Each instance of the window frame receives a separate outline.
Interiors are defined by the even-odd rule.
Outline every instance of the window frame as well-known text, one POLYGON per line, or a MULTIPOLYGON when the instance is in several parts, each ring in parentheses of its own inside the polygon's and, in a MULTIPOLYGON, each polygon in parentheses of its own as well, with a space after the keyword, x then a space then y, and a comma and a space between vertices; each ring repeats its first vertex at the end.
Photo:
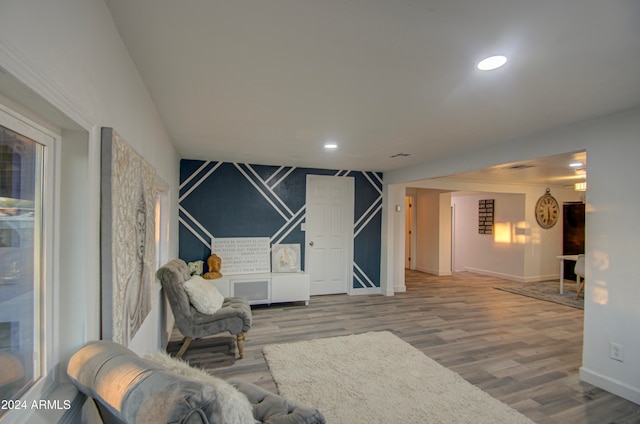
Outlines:
MULTIPOLYGON (((42 157, 41 199, 42 213, 40 236, 40 284, 37 295, 39 300, 38 317, 34 317, 34 323, 38 321, 39 331, 39 362, 38 367, 39 375, 21 395, 18 399, 29 407, 34 402, 45 398, 58 382, 59 378, 56 366, 60 360, 59 356, 56 330, 57 316, 55 312, 59 307, 58 273, 60 236, 59 232, 60 190, 59 168, 61 155, 61 132, 43 125, 7 106, 0 102, 0 124, 35 141, 44 146, 42 157)), ((0 416, 2 422, 11 422, 24 420, 25 413, 34 412, 27 408, 27 410, 11 410, 0 416)))

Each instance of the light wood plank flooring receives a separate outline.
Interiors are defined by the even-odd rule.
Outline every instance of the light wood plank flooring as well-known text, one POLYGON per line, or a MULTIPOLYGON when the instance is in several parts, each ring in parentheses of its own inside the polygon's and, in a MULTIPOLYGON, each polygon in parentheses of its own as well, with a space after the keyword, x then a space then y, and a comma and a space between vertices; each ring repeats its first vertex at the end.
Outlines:
MULTIPOLYGON (((578 374, 582 353, 583 311, 494 289, 509 282, 495 278, 468 273, 458 273, 449 277, 438 277, 414 271, 406 271, 407 292, 388 297, 379 295, 367 296, 330 295, 312 297, 309 307, 301 303, 253 307, 253 327, 246 337, 245 359, 235 359, 235 337, 222 335, 194 341, 184 358, 192 364, 206 368, 218 377, 250 381, 272 391, 278 392, 262 355, 263 345, 381 330, 389 330, 467 380, 540 424, 573 423, 606 424, 640 423, 640 406, 580 381, 578 374)), ((175 353, 179 346, 180 334, 175 330, 167 350, 175 353)))

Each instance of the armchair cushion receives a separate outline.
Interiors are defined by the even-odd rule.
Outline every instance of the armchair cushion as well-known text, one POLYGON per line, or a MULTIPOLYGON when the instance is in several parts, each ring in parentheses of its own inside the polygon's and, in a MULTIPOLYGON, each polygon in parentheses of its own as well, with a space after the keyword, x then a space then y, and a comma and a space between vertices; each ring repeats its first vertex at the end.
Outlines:
POLYGON ((209 315, 218 311, 222 306, 224 301, 224 297, 215 286, 200 276, 194 275, 189 280, 185 281, 183 285, 191 303, 198 312, 209 315))

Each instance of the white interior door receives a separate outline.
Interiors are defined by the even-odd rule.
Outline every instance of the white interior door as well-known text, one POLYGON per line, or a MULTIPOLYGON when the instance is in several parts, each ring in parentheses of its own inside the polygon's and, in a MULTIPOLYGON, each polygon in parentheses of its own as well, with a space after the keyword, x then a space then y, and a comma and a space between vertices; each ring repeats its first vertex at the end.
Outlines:
POLYGON ((340 177, 308 175, 306 190, 306 228, 305 271, 310 274, 311 285, 310 290, 311 295, 345 293, 349 291, 349 284, 352 280, 353 244, 354 186, 354 180, 350 177, 340 177))

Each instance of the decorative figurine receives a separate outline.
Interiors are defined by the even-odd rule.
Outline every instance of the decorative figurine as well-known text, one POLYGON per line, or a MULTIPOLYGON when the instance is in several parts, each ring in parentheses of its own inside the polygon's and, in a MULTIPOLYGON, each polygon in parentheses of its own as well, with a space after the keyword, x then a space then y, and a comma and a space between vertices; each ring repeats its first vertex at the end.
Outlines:
POLYGON ((203 275, 203 278, 208 279, 217 279, 223 276, 220 272, 222 259, 215 254, 212 254, 207 260, 207 264, 210 271, 203 275))

